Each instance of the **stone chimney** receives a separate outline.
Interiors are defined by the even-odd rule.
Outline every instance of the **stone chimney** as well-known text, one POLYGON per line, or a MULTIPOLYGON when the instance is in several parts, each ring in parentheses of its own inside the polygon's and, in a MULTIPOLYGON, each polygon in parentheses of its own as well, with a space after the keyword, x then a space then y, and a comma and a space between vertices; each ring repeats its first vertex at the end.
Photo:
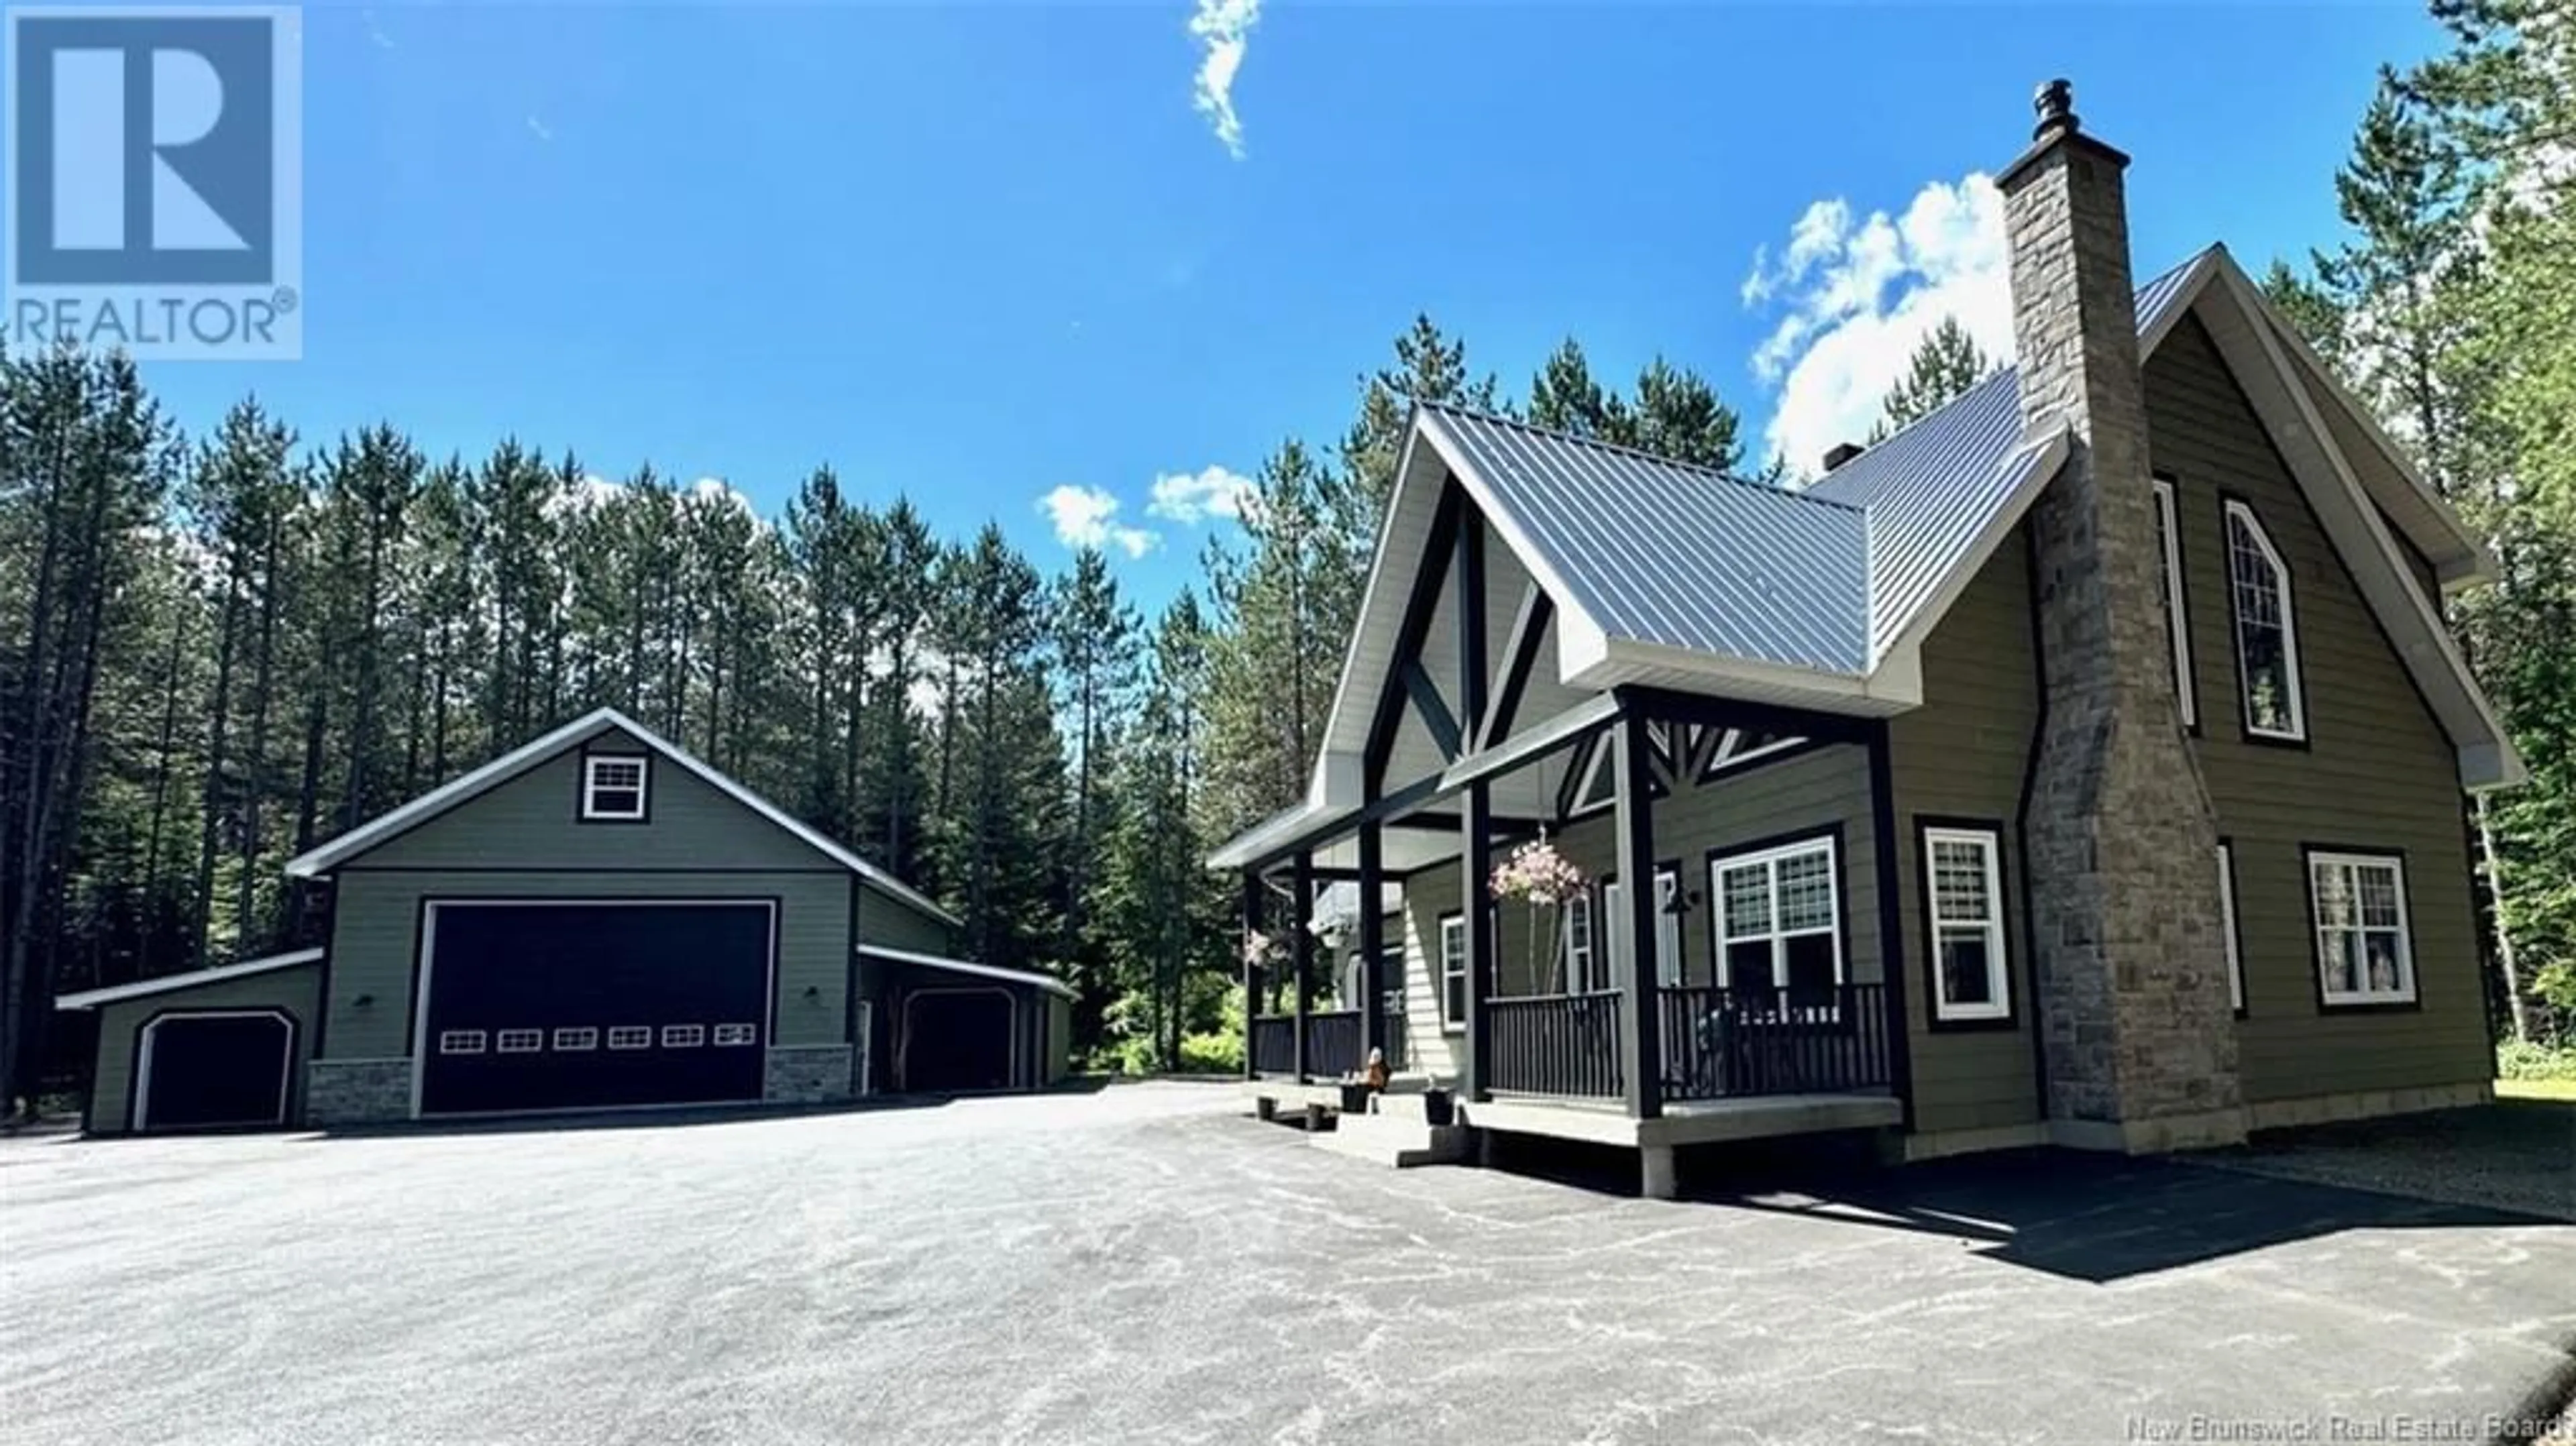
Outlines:
POLYGON ((2068 1145, 2138 1151, 2237 1141, 2245 1131, 2226 965, 2212 809, 2175 700, 2160 578, 2124 195, 2125 154, 2082 132, 2066 80, 2041 87, 2034 143, 1998 177, 2005 200, 2022 418, 2030 433, 2065 428, 2071 445, 2064 469, 2033 507, 2045 721, 2022 824, 2025 867, 2035 927, 2037 991, 2051 1137, 2068 1145))

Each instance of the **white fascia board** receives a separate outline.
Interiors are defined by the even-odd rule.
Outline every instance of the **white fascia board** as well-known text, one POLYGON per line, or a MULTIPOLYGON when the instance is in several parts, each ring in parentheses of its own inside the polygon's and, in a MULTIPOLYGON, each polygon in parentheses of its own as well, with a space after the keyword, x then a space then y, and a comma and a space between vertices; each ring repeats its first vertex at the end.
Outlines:
POLYGON ((53 1005, 59 1011, 77 1011, 318 963, 325 956, 325 949, 315 947, 177 974, 58 996, 53 1005))
MULTIPOLYGON (((2268 334, 2266 350, 2290 387, 2300 390, 2298 371, 2311 375, 2407 485, 2417 501, 2441 524, 2449 548, 2428 546, 2424 538, 2410 534, 2410 540, 2433 561, 2437 577, 2446 590, 2490 579, 2495 565, 2485 545, 2441 494, 2429 483, 2368 408, 2361 403, 2224 249, 2218 253, 2226 261, 2220 272, 2228 297, 2268 334)), ((2326 435, 2321 421, 2316 422, 2321 435, 2326 435)))
POLYGON ((1861 716, 1887 716, 1922 705, 1919 666, 1901 665, 1868 675, 1832 673, 1722 656, 1677 646, 1627 639, 1609 641, 1603 662, 1568 681, 1578 687, 1602 691, 1626 683, 1666 684, 1681 679, 1706 686, 1710 693, 1861 716))
POLYGON ((1077 991, 1063 980, 1048 974, 868 944, 859 946, 857 952, 863 955, 915 966, 1038 987, 1068 999, 1078 998, 1077 991))
POLYGON ((2231 266, 2224 280, 2242 309, 2236 326, 2212 327, 2212 335, 2276 445, 2358 587, 2455 746, 2462 786, 2473 791, 2513 786, 2527 780, 2527 771, 2442 620, 2410 579, 2403 558, 2380 513, 2310 401, 2248 281, 2231 266))

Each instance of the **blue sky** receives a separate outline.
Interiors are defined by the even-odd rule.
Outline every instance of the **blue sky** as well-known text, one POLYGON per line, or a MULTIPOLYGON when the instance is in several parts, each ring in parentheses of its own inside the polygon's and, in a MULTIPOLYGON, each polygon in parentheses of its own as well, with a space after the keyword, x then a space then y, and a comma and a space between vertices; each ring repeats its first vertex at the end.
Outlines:
POLYGON ((2220 238, 2252 266, 2334 236, 2331 176, 2380 62, 2412 59, 2440 39, 2415 6, 1955 6, 1327 5, 1182 0, 1101 6, 603 5, 308 7, 305 65, 305 357, 299 364, 159 364, 150 379, 192 430, 251 390, 314 440, 389 418, 433 451, 478 455, 503 435, 578 454, 594 473, 723 477, 767 513, 819 462, 871 499, 907 492, 951 534, 995 517, 1043 565, 1063 561, 1062 527, 1107 540, 1148 603, 1193 577, 1206 519, 1153 514, 1152 493, 1204 501, 1292 434, 1326 443, 1348 423, 1356 382, 1417 310, 1427 310, 1516 392, 1558 337, 1581 338, 1600 371, 1625 377, 1656 351, 1697 368, 1800 466, 1867 404, 1917 332, 1945 309, 2004 332, 1991 196, 1973 176, 2000 168, 2027 138, 2033 83, 2067 74, 2089 129, 2130 151, 2133 242, 2142 275, 2220 238), (1240 130, 1229 148, 1212 80, 1240 130))

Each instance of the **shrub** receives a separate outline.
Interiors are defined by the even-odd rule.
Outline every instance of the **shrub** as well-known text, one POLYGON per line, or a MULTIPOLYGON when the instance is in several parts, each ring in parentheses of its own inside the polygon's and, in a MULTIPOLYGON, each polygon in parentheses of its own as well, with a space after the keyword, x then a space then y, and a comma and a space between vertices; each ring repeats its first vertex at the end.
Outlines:
POLYGON ((2509 1080, 2576 1081, 2576 1045, 2507 1041, 2498 1047, 2498 1078, 2509 1080))

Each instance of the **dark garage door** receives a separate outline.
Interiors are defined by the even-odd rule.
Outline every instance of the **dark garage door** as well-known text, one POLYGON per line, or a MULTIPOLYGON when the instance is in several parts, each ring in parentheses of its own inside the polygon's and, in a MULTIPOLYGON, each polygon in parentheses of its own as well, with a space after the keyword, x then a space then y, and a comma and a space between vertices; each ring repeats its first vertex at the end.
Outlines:
POLYGON ((572 904, 437 904, 432 908, 422 1105, 423 1113, 552 1110, 760 1099, 769 1024, 771 905, 728 903, 584 903, 572 904))
POLYGON ((285 1015, 264 1012, 165 1015, 145 1025, 138 1129, 161 1130, 280 1124, 284 1119, 293 1027, 285 1015))
POLYGON ((1004 1089, 1011 1087, 1011 1049, 1014 1014, 1011 998, 1001 990, 921 991, 907 997, 903 1089, 915 1092, 949 1092, 1004 1089))

